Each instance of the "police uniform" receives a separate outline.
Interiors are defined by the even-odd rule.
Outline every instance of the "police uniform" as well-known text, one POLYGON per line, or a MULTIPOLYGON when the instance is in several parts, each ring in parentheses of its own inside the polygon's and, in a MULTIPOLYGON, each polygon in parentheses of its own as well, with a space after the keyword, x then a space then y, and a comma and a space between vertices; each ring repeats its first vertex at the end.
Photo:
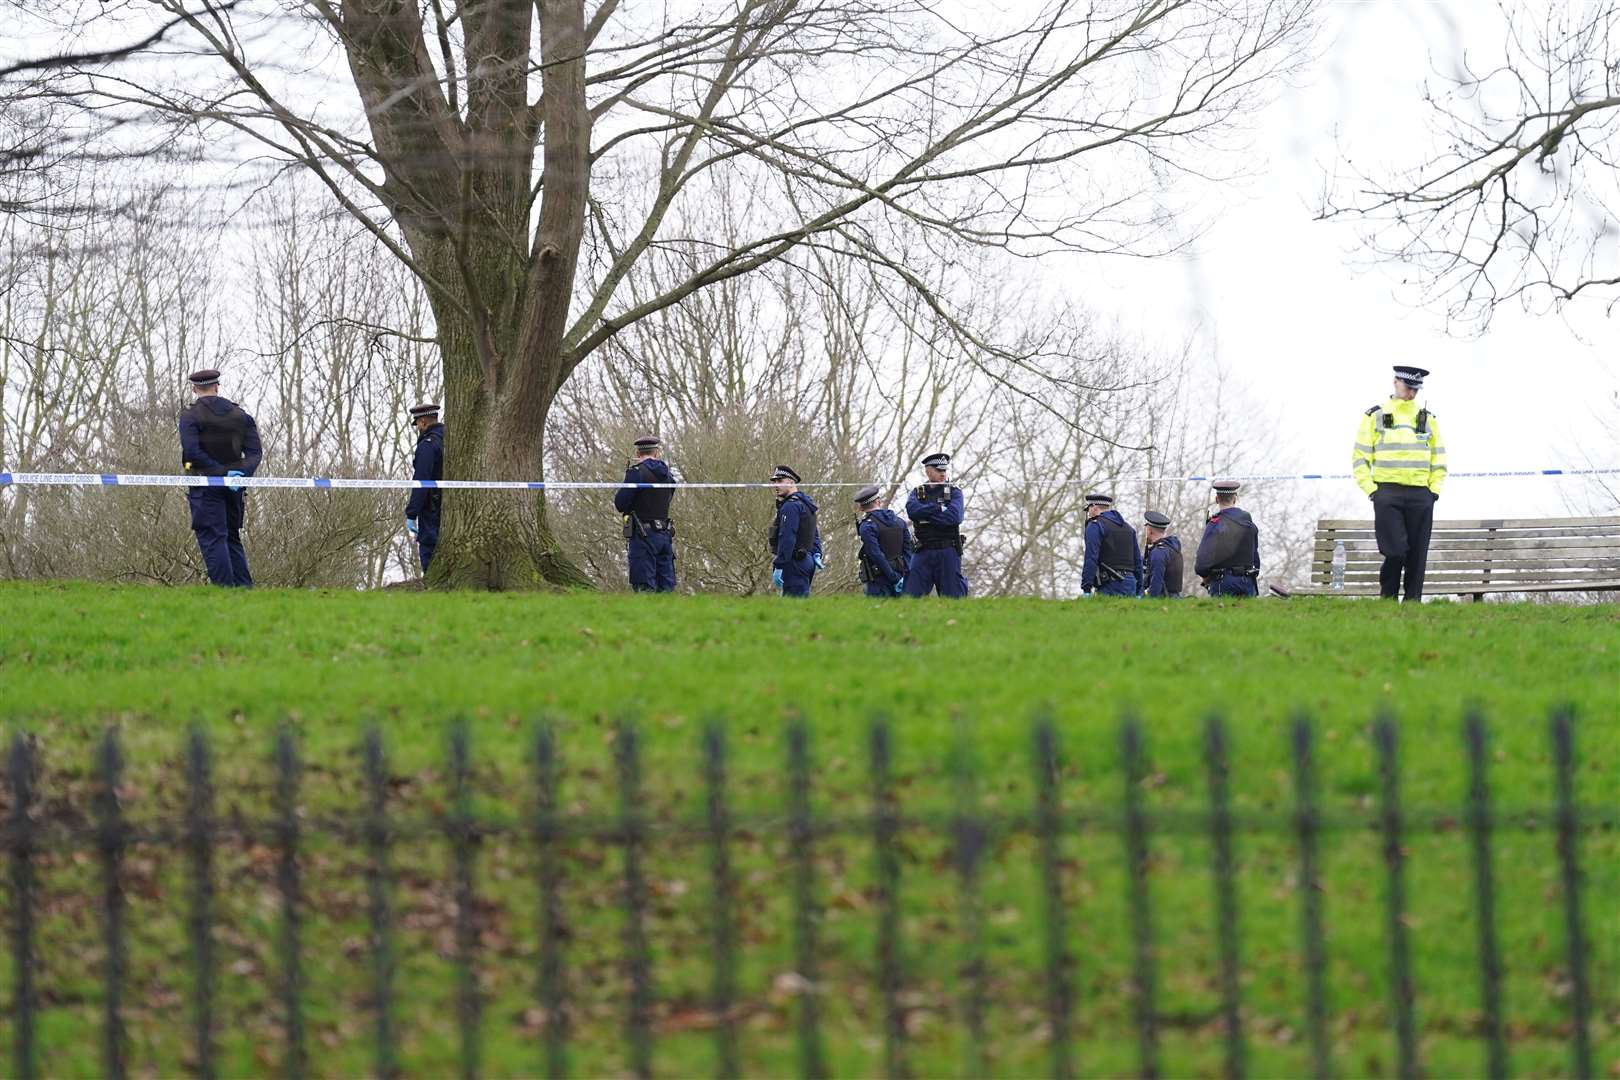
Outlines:
MULTIPOLYGON (((672 487, 621 487, 614 495, 615 508, 624 516, 624 536, 627 547, 628 580, 632 590, 639 592, 673 592, 676 587, 674 532, 670 509, 675 492, 672 487)), ((672 470, 660 457, 639 457, 627 467, 623 483, 627 485, 670 485, 676 483, 672 470)), ((661 444, 656 436, 643 436, 634 443, 638 455, 656 453, 661 444)))
MULTIPOLYGON (((773 559, 773 577, 783 596, 808 597, 822 552, 817 520, 817 505, 803 492, 796 491, 791 494, 777 497, 775 518, 769 532, 768 543, 773 559)), ((777 465, 771 477, 772 482, 787 479, 799 484, 800 476, 788 466, 777 465)))
MULTIPOLYGON (((254 475, 262 459, 262 448, 255 420, 240 407, 216 393, 198 396, 179 416, 178 431, 183 468, 188 474, 222 478, 254 475)), ((252 583, 240 534, 245 515, 245 491, 231 488, 222 483, 188 488, 187 495, 192 530, 196 536, 210 582, 222 586, 251 587, 252 583)), ((216 368, 193 372, 188 379, 198 389, 218 386, 221 374, 216 368)))
POLYGON ((1084 557, 1081 584, 1082 593, 1129 597, 1137 597, 1143 570, 1142 556, 1136 533, 1112 507, 1113 497, 1100 493, 1085 495, 1086 507, 1099 506, 1103 511, 1088 521, 1084 530, 1084 557))
MULTIPOLYGON (((941 597, 958 598, 968 596, 968 584, 961 570, 961 557, 964 541, 960 527, 964 518, 965 499, 961 489, 947 483, 925 483, 910 492, 906 505, 906 513, 915 531, 916 549, 905 577, 904 596, 923 597, 936 590, 941 597)), ((948 468, 951 460, 949 454, 937 453, 924 458, 922 464, 942 471, 948 468)))
POLYGON ((879 491, 875 484, 861 489, 855 495, 854 500, 863 513, 857 524, 859 577, 869 597, 894 597, 902 593, 914 546, 910 531, 900 517, 890 509, 876 507, 879 491))
MULTIPOLYGON (((1370 407, 1362 416, 1353 450, 1352 467, 1356 484, 1372 499, 1378 550, 1385 557, 1380 570, 1380 596, 1392 599, 1402 592, 1403 571, 1405 599, 1421 599, 1433 520, 1433 510, 1447 475, 1446 452, 1434 414, 1411 400, 1392 396, 1383 404, 1370 407)), ((1414 390, 1421 388, 1428 371, 1417 367, 1395 366, 1395 377, 1414 390)))
MULTIPOLYGON (((418 547, 421 569, 426 573, 437 545, 441 523, 442 492, 434 488, 414 488, 408 500, 404 512, 408 527, 415 536, 418 547)), ((413 481, 438 481, 443 480, 444 444, 445 427, 436 420, 440 410, 438 403, 423 403, 409 409, 413 423, 424 418, 432 418, 436 421, 419 432, 413 458, 413 481)))
MULTIPOLYGON (((1202 581, 1211 596, 1253 597, 1257 595, 1257 578, 1260 566, 1258 529, 1247 512, 1235 506, 1225 506, 1217 509, 1207 523, 1196 554, 1195 573, 1202 581)), ((1236 495, 1241 485, 1235 481, 1218 481, 1212 486, 1218 495, 1236 495)))
MULTIPOLYGON (((1182 595, 1184 571, 1183 554, 1178 536, 1166 534, 1146 545, 1144 557, 1145 574, 1144 595, 1151 598, 1176 598, 1182 595)), ((1144 516, 1144 524, 1160 530, 1167 530, 1172 522, 1164 513, 1149 510, 1144 516)))

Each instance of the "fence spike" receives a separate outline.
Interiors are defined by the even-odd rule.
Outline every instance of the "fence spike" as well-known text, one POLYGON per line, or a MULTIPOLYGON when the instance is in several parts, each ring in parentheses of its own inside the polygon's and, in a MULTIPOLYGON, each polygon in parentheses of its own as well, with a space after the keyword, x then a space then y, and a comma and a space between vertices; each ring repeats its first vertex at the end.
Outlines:
POLYGON ((1127 716, 1121 725, 1120 736, 1122 770, 1124 774, 1124 838, 1133 941, 1133 1011, 1138 1034, 1139 1074, 1147 1079, 1159 1076, 1156 991, 1157 985, 1149 871, 1149 825, 1143 805, 1142 785, 1146 775, 1146 758, 1143 734, 1140 723, 1135 717, 1127 716))
POLYGON ((208 1080, 215 1076, 214 1007, 216 968, 213 928, 214 881, 213 864, 215 837, 210 746, 200 727, 192 726, 187 739, 186 768, 188 795, 186 822, 186 842, 191 876, 189 930, 193 967, 193 995, 194 1045, 198 1074, 208 1080))
POLYGON ((371 993, 375 1024, 375 1071, 382 1080, 393 1080, 400 1075, 396 1052, 397 1037, 393 1019, 393 983, 395 966, 391 902, 391 870, 389 857, 392 835, 387 817, 387 762, 381 733, 375 726, 368 726, 364 736, 362 751, 368 801, 365 816, 367 909, 371 966, 371 993))
POLYGON ((638 729, 632 721, 626 720, 619 725, 614 743, 620 793, 620 825, 624 850, 623 885, 625 963, 629 989, 626 1030, 631 1072, 639 1077, 651 1077, 651 1042, 652 998, 649 950, 645 927, 647 893, 642 864, 645 830, 642 803, 638 729))
POLYGON ((710 718, 705 727, 702 740, 704 767, 706 820, 711 880, 711 928, 713 955, 712 1007, 717 1019, 715 1029, 718 1076, 723 1080, 732 1080, 740 1075, 735 1019, 736 965, 735 882, 730 858, 731 824, 728 800, 727 745, 724 727, 718 719, 710 718))
POLYGON ((457 983, 457 1021, 460 1038, 460 1070, 465 1080, 475 1080, 480 1071, 481 1035, 481 996, 478 988, 476 959, 477 939, 474 881, 475 844, 477 840, 471 802, 469 731, 464 718, 458 718, 451 726, 449 743, 452 793, 451 814, 448 822, 454 871, 455 933, 455 960, 457 983))
POLYGON ((559 1080, 567 1074, 566 1042, 568 1031, 568 1020, 562 948, 564 931, 561 895, 561 830, 558 815, 558 757, 554 727, 548 722, 542 722, 535 731, 534 763, 536 794, 536 833, 540 944, 537 986, 539 999, 545 1015, 545 1066, 548 1077, 559 1080))
POLYGON ((1036 824, 1043 889, 1044 907, 1048 1026, 1050 1030, 1052 1076, 1058 1080, 1066 1080, 1074 1074, 1072 1055, 1070 1020, 1072 1005, 1071 970, 1059 854, 1061 815, 1061 799, 1057 788, 1060 763, 1056 732, 1050 716, 1037 717, 1033 730, 1034 759, 1036 774, 1036 824))
POLYGON ((788 826, 790 857, 793 867, 795 965, 801 984, 798 996, 798 1043, 800 1074, 810 1080, 818 1080, 827 1074, 820 1035, 819 982, 817 955, 817 914, 814 901, 813 830, 810 802, 810 771, 807 728, 801 715, 790 718, 786 731, 789 779, 789 817, 788 826))
POLYGON ((1213 857, 1213 874, 1220 966, 1219 976, 1225 1047, 1225 1074, 1228 1080, 1236 1080, 1246 1074, 1246 1048, 1241 1019, 1239 916, 1235 884, 1235 864, 1232 815, 1230 804, 1230 769, 1228 739, 1224 722, 1219 715, 1212 714, 1206 719, 1204 745, 1209 797, 1209 823, 1213 857))
POLYGON ((1375 720, 1373 731, 1379 764, 1381 849, 1386 868, 1385 906, 1387 939, 1390 952, 1389 982, 1395 1022, 1398 1074, 1406 1080, 1414 1080, 1420 1069, 1417 1053, 1415 1014, 1415 992, 1411 970, 1406 908, 1404 825, 1400 799, 1398 734, 1393 719, 1385 713, 1375 720))
POLYGON ((1509 1067, 1502 1017, 1500 984, 1502 971, 1495 924, 1495 890, 1491 845, 1493 824, 1488 768, 1488 733, 1483 718, 1477 709, 1471 708, 1464 719, 1464 734, 1470 767, 1468 805, 1468 819, 1474 871, 1475 910, 1480 969, 1481 1001, 1484 1014, 1487 1055, 1487 1076, 1492 1080, 1505 1080, 1509 1067))
POLYGON ((30 1080, 37 1075, 35 967, 35 903, 36 875, 33 860, 36 844, 36 828, 33 815, 37 763, 33 743, 27 735, 19 732, 13 737, 8 760, 9 781, 13 800, 9 825, 11 907, 14 912, 12 930, 13 972, 13 1059, 16 1075, 22 1080, 30 1080))
POLYGON ((1574 783, 1575 758, 1573 709, 1566 706, 1555 709, 1549 722, 1556 781, 1556 819, 1557 849, 1560 861, 1570 994, 1572 1070, 1577 1080, 1587 1080, 1592 1074, 1589 1022, 1589 1002, 1586 969, 1586 945, 1581 906, 1581 875, 1578 850, 1579 830, 1574 783))
POLYGON ((897 840, 899 824, 898 804, 893 788, 891 730, 886 720, 877 717, 869 727, 869 770, 871 775, 873 810, 872 822, 876 876, 879 895, 878 984, 884 1010, 885 1072, 890 1077, 904 1077, 909 1075, 905 1051, 907 1020, 900 998, 903 985, 903 962, 900 936, 899 883, 900 874, 897 840))
POLYGON ((273 751, 276 775, 274 832, 278 846, 277 884, 283 908, 280 939, 281 991, 285 1038, 284 1074, 291 1078, 303 1077, 308 1069, 303 1008, 304 985, 301 948, 302 900, 298 851, 300 838, 297 809, 301 767, 296 740, 289 726, 284 721, 276 732, 273 751))
POLYGON ((1327 1012, 1326 963, 1321 912, 1317 846, 1320 824, 1316 803, 1316 778, 1313 749, 1314 736, 1310 720, 1303 714, 1296 714, 1291 727, 1291 741, 1295 795, 1294 830, 1299 860, 1299 892, 1301 900, 1301 932, 1307 991, 1306 1020, 1311 1050, 1313 1075, 1319 1080, 1331 1077, 1331 1061, 1327 1030, 1327 1012))
POLYGON ((951 825, 953 862, 957 874, 961 936, 959 972, 963 981, 961 1008, 967 1045, 964 1057, 964 1075, 973 1079, 990 1075, 985 1036, 985 1016, 987 996, 983 920, 979 886, 980 864, 988 842, 986 826, 980 815, 978 787, 978 760, 963 720, 958 718, 950 762, 955 804, 951 825))

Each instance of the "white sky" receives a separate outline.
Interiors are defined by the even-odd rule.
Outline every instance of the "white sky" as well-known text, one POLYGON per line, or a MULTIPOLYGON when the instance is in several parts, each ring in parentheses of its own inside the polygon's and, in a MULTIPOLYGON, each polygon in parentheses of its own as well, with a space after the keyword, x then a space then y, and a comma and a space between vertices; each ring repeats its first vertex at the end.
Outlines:
MULTIPOLYGON (((1606 318, 1601 295, 1571 306, 1561 315, 1528 316, 1513 304, 1500 309, 1484 336, 1471 340, 1448 335, 1442 311, 1415 308, 1416 294, 1400 289, 1401 266, 1371 266, 1352 225, 1312 221, 1325 176, 1342 151, 1358 163, 1417 164, 1428 155, 1420 81, 1454 49, 1501 55, 1503 22, 1491 0, 1420 4, 1374 1, 1333 4, 1326 13, 1322 61, 1274 103, 1256 125, 1256 152, 1266 159, 1188 258, 1087 262, 1072 291, 1090 306, 1112 312, 1123 326, 1169 345, 1195 332, 1246 385, 1284 406, 1274 472, 1345 472, 1361 411, 1388 396, 1393 363, 1412 363, 1432 370, 1422 398, 1437 413, 1454 470, 1581 466, 1583 453, 1605 466, 1620 466, 1620 452, 1596 417, 1606 407, 1612 423, 1620 384, 1620 309, 1606 318)), ((1583 480, 1452 480, 1441 503, 1442 517, 1553 515, 1566 512, 1565 499, 1593 493, 1583 480)), ((1350 481, 1324 481, 1349 511, 1366 505, 1350 481)))

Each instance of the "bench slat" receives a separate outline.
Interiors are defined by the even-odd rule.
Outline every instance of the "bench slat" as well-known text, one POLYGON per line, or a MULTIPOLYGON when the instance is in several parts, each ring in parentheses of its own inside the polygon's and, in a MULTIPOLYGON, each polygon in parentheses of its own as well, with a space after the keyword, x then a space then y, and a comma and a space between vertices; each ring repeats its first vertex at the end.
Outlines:
MULTIPOLYGON (((1620 591, 1620 577, 1604 583, 1566 584, 1513 583, 1503 584, 1494 582, 1463 586, 1452 585, 1433 588, 1426 582, 1424 594, 1434 596, 1460 596, 1480 593, 1543 592, 1620 591)), ((1347 587, 1341 591, 1321 584, 1299 587, 1292 590, 1295 595, 1311 595, 1375 597, 1379 595, 1377 583, 1347 583, 1347 587)))
MULTIPOLYGON (((1435 529, 1534 528, 1599 527, 1620 528, 1620 516, 1598 516, 1590 517, 1520 519, 1436 519, 1433 524, 1435 529)), ((1370 528, 1372 524, 1371 519, 1319 519, 1317 529, 1322 530, 1332 530, 1370 528)))
MULTIPOLYGON (((1545 551, 1579 551, 1602 555, 1612 555, 1620 551, 1620 537, 1613 542, 1601 541, 1595 538, 1547 539, 1530 540, 1465 540, 1457 539, 1431 540, 1430 551, 1495 553, 1511 553, 1545 551)), ((1343 540, 1347 551, 1376 551, 1376 540, 1370 539, 1343 540)), ((1335 543, 1319 541, 1314 544, 1314 550, 1332 550, 1335 543)))
MULTIPOLYGON (((1429 560, 1426 570, 1431 574, 1442 571, 1467 572, 1481 578, 1487 571, 1492 575, 1533 571, 1561 571, 1582 570, 1620 575, 1620 560, 1535 560, 1512 563, 1484 563, 1429 560)), ((1376 571, 1381 564, 1381 560, 1347 560, 1346 573, 1371 570, 1376 571)), ((1313 574, 1331 573, 1331 561, 1317 561, 1312 562, 1313 574)))

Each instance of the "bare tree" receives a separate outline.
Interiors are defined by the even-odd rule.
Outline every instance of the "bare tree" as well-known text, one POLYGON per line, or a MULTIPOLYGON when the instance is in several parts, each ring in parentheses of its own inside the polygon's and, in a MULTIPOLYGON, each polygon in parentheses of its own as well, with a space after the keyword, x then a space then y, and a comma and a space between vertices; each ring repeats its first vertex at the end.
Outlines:
MULTIPOLYGON (((928 237, 933 253, 983 244, 1029 252, 1059 248, 1145 252, 1170 243, 1162 178, 1206 156, 1296 56, 1317 0, 1052 0, 1026 21, 979 31, 918 0, 904 2, 764 0, 625 10, 615 0, 416 4, 400 0, 263 0, 193 13, 174 0, 155 0, 160 19, 181 18, 209 64, 88 78, 83 89, 101 109, 158 109, 191 130, 233 129, 270 157, 312 169, 339 203, 424 282, 437 327, 449 414, 448 466, 452 476, 523 480, 542 475, 544 435, 559 393, 578 367, 628 328, 709 288, 817 244, 829 258, 876 266, 943 314, 953 305, 887 245, 897 223, 928 237), (727 241, 671 233, 672 212, 724 178, 751 190, 759 209, 746 231, 727 241), (327 109, 328 93, 302 93, 283 56, 319 52, 323 37, 341 52, 361 113, 327 109), (678 241, 707 251, 707 258, 657 291, 631 297, 625 285, 649 254, 678 241)), ((554 537, 542 500, 461 492, 447 501, 435 582, 498 588, 583 580, 554 537)), ((982 330, 949 318, 960 360, 989 363, 997 346, 982 330)))
POLYGON ((1483 330, 1499 304, 1517 300, 1530 310, 1556 309, 1582 295, 1592 295, 1612 309, 1620 294, 1620 38, 1620 0, 1572 3, 1507 0, 1501 8, 1505 25, 1502 49, 1482 61, 1465 55, 1425 93, 1437 154, 1432 159, 1383 177, 1360 174, 1337 184, 1322 205, 1320 218, 1349 218, 1365 222, 1367 243, 1379 255, 1413 267, 1425 301, 1441 306, 1451 321, 1483 330))

